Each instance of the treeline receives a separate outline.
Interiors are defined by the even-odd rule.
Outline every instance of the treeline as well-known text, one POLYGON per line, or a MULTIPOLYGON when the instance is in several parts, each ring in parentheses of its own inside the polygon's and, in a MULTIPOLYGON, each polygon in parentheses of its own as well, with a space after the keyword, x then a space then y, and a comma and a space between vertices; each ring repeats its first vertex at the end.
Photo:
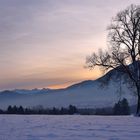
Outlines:
POLYGON ((75 114, 86 115, 129 115, 130 113, 130 109, 127 99, 125 99, 125 98, 117 102, 112 109, 111 107, 109 108, 101 108, 93 109, 89 108, 81 109, 76 108, 76 106, 71 105, 70 104, 68 108, 63 108, 63 107, 59 109, 54 107, 52 108, 47 108, 45 109, 41 106, 36 107, 32 108, 23 108, 22 106, 16 107, 18 106, 12 106, 10 105, 7 109, 7 110, 3 111, 5 110, 0 110, 0 114, 23 114, 28 115, 35 114, 58 115, 71 115, 75 114))
POLYGON ((124 99, 120 100, 116 103, 115 104, 113 108, 106 108, 96 109, 95 114, 98 115, 130 115, 131 112, 129 104, 127 100, 128 99, 122 98, 124 99))
POLYGON ((30 114, 28 115, 33 114, 40 114, 55 115, 63 115, 67 114, 72 115, 76 113, 78 113, 78 111, 76 107, 72 105, 68 105, 70 106, 67 108, 63 108, 63 107, 60 109, 53 107, 52 109, 50 108, 45 109, 42 107, 26 108, 21 107, 23 106, 18 107, 16 106, 12 106, 10 105, 7 109, 6 111, 2 110, 0 110, 0 114, 24 114, 22 115, 26 114, 30 114))

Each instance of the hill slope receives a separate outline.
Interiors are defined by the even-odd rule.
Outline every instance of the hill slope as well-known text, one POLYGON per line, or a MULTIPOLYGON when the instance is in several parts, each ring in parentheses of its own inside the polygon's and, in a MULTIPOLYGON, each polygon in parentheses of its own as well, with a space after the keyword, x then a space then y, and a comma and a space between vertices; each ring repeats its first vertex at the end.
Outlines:
POLYGON ((66 107, 71 104, 76 106, 80 108, 89 108, 102 107, 106 107, 111 106, 120 99, 120 97, 126 97, 129 101, 131 104, 135 104, 135 97, 131 95, 131 92, 127 87, 124 80, 122 80, 121 88, 120 87, 120 82, 119 73, 113 70, 112 70, 102 77, 96 80, 90 80, 75 84, 64 89, 52 90, 48 89, 38 90, 20 90, 8 91, 4 91, 0 93, 0 108, 5 108, 9 105, 21 105, 25 107, 30 107, 34 106, 41 105, 45 107, 66 107), (120 92, 124 94, 120 96, 120 92), (123 89, 123 91, 121 90, 120 89, 123 89))

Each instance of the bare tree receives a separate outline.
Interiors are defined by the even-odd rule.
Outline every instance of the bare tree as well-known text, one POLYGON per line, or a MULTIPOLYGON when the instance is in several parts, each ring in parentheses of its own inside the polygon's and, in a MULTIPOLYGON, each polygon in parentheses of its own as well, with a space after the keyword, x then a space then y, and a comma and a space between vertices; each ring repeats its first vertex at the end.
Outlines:
POLYGON ((134 84, 137 91, 137 114, 139 114, 140 112, 140 5, 131 5, 124 10, 118 13, 115 18, 113 18, 111 23, 109 27, 107 28, 109 32, 108 37, 110 45, 109 49, 107 51, 103 51, 101 48, 98 53, 94 53, 86 58, 86 64, 88 68, 94 68, 95 66, 99 66, 104 68, 106 70, 112 70, 110 69, 120 70, 120 67, 123 72, 127 74, 131 82, 134 84))

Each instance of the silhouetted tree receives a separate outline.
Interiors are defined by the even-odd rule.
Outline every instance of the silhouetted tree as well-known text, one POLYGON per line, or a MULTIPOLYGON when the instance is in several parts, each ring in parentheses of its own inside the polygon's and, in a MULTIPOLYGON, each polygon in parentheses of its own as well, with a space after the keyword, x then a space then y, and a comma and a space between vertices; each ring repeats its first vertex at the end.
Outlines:
POLYGON ((56 115, 59 114, 59 110, 54 107, 53 106, 52 113, 52 114, 56 115))
POLYGON ((69 105, 69 114, 72 114, 77 113, 77 108, 75 106, 69 105))
POLYGON ((108 37, 110 42, 110 48, 106 51, 102 51, 104 50, 100 49, 98 54, 94 53, 90 56, 87 57, 86 62, 88 68, 93 68, 96 66, 100 66, 106 70, 115 69, 127 74, 131 82, 135 87, 137 91, 137 112, 135 113, 139 114, 140 110, 140 6, 138 5, 132 5, 130 6, 124 10, 118 13, 115 18, 112 19, 112 24, 108 27, 109 35, 108 37), (122 69, 118 69, 118 67, 120 68, 122 69), (131 66, 128 65, 132 64, 131 65, 131 66))
POLYGON ((13 112, 12 106, 10 106, 12 105, 8 106, 7 110, 8 114, 12 114, 13 112))
POLYGON ((129 115, 130 113, 130 109, 127 99, 124 98, 123 100, 119 101, 117 101, 119 102, 115 104, 113 108, 113 111, 114 115, 129 115))
POLYGON ((122 101, 122 110, 124 115, 129 115, 130 113, 130 109, 127 99, 124 98, 122 101))
POLYGON ((20 114, 24 114, 24 110, 22 106, 21 105, 18 109, 18 113, 20 114))
POLYGON ((121 115, 121 106, 120 101, 114 105, 113 111, 114 115, 121 115))
POLYGON ((13 114, 18 114, 18 109, 16 105, 14 105, 13 109, 12 107, 13 114))

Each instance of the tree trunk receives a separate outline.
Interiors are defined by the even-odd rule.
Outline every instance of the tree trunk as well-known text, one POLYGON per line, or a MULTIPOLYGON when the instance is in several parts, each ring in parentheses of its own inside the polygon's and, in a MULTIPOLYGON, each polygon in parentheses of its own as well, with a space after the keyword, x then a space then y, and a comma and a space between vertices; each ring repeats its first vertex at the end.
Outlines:
POLYGON ((140 115, 139 112, 140 114, 140 97, 138 97, 137 102, 137 110, 136 114, 139 115, 140 115))
POLYGON ((140 89, 139 84, 137 87, 136 85, 137 91, 137 108, 136 115, 140 115, 140 89))

